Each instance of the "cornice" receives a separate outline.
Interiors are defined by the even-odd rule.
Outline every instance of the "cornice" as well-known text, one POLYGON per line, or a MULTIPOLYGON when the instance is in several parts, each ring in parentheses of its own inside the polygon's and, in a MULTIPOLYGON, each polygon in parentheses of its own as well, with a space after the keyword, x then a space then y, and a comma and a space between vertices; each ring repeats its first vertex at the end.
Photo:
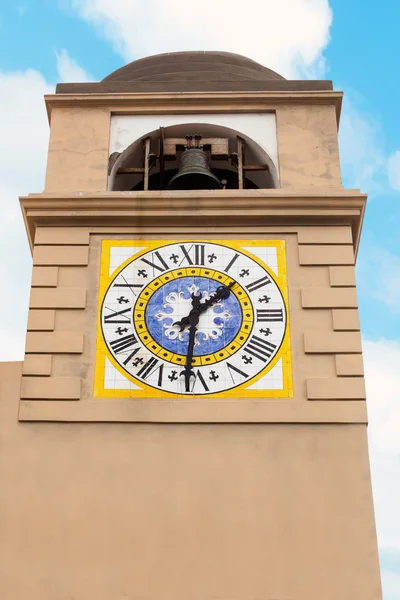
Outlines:
POLYGON ((187 92, 133 93, 66 93, 44 95, 48 117, 50 122, 52 109, 56 107, 99 107, 108 108, 112 113, 147 114, 187 114, 199 112, 205 113, 216 112, 224 113, 241 112, 266 112, 271 111, 282 105, 335 105, 337 120, 339 124, 343 92, 325 90, 315 90, 311 91, 273 91, 251 92, 187 92))
POLYGON ((243 227, 248 233, 253 228, 299 224, 307 225, 336 224, 350 224, 353 232, 354 248, 357 253, 367 196, 356 190, 334 189, 293 191, 275 190, 163 191, 60 194, 34 194, 19 198, 31 248, 33 247, 34 234, 36 226, 93 226, 142 227, 149 230, 153 227, 180 227, 184 230, 201 227, 206 231, 208 227, 243 227))

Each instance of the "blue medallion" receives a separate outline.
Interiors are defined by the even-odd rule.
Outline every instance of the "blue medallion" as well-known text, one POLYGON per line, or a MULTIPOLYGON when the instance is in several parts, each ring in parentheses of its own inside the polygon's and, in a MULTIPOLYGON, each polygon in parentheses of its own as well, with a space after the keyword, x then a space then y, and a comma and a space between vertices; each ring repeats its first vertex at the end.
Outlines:
MULTIPOLYGON (((176 354, 186 355, 189 335, 188 331, 180 332, 178 326, 173 326, 173 323, 188 315, 192 307, 191 293, 202 295, 202 303, 215 293, 221 283, 209 278, 193 276, 175 279, 165 284, 152 295, 147 305, 145 313, 146 324, 149 332, 155 341, 167 350, 176 354)), ((242 324, 242 311, 241 306, 234 293, 231 293, 228 298, 213 306, 205 313, 200 316, 194 351, 194 356, 201 356, 211 354, 221 350, 231 342, 237 336, 242 324)))

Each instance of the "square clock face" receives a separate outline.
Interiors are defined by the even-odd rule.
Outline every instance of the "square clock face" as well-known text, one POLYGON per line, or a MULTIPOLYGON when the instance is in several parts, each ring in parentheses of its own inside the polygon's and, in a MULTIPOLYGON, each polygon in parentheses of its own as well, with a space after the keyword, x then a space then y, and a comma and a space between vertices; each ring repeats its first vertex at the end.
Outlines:
POLYGON ((154 398, 193 397, 228 397, 275 398, 292 396, 292 382, 285 241, 267 241, 235 240, 192 241, 150 240, 106 240, 102 242, 94 397, 154 398))

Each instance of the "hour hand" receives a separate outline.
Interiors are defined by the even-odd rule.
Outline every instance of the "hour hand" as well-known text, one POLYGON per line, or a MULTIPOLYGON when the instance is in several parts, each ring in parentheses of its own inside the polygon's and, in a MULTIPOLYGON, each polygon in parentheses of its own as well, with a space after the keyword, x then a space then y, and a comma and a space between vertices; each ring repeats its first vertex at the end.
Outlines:
POLYGON ((189 317, 187 316, 178 321, 173 323, 173 326, 179 326, 180 328, 180 332, 182 332, 185 328, 185 327, 189 325, 189 317))
POLYGON ((184 317, 179 321, 174 322, 173 325, 174 326, 176 325, 180 327, 180 332, 182 332, 187 326, 191 324, 191 317, 195 317, 197 315, 199 307, 200 307, 201 303, 200 301, 202 297, 202 293, 195 295, 197 294, 191 293, 192 303, 192 307, 193 307, 188 316, 184 317))

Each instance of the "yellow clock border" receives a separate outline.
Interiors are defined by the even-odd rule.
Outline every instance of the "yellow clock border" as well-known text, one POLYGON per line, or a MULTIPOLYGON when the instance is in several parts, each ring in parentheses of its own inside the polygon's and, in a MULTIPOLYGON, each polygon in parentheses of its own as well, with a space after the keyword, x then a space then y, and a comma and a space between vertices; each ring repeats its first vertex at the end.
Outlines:
POLYGON ((238 250, 256 262, 269 273, 278 285, 285 303, 287 320, 285 337, 278 352, 272 361, 256 376, 248 382, 229 390, 213 394, 188 395, 165 392, 140 383, 124 371, 109 352, 103 338, 101 323, 101 308, 104 296, 112 280, 130 263, 144 254, 161 246, 186 243, 197 243, 199 240, 123 240, 103 240, 101 250, 100 278, 98 300, 98 320, 96 346, 94 398, 170 398, 177 397, 185 399, 200 398, 236 398, 240 397, 255 398, 287 398, 293 396, 292 372, 292 366, 290 344, 290 321, 288 303, 288 294, 286 260, 286 245, 284 240, 202 240, 207 242, 225 246, 238 250), (139 389, 104 389, 104 379, 106 357, 113 366, 139 389), (277 364, 282 359, 283 389, 276 390, 272 389, 253 390, 247 388, 263 377, 277 364), (274 272, 256 255, 244 249, 252 246, 257 247, 274 247, 277 251, 278 275, 274 272), (110 275, 110 255, 111 247, 127 247, 144 248, 127 259, 110 275))

